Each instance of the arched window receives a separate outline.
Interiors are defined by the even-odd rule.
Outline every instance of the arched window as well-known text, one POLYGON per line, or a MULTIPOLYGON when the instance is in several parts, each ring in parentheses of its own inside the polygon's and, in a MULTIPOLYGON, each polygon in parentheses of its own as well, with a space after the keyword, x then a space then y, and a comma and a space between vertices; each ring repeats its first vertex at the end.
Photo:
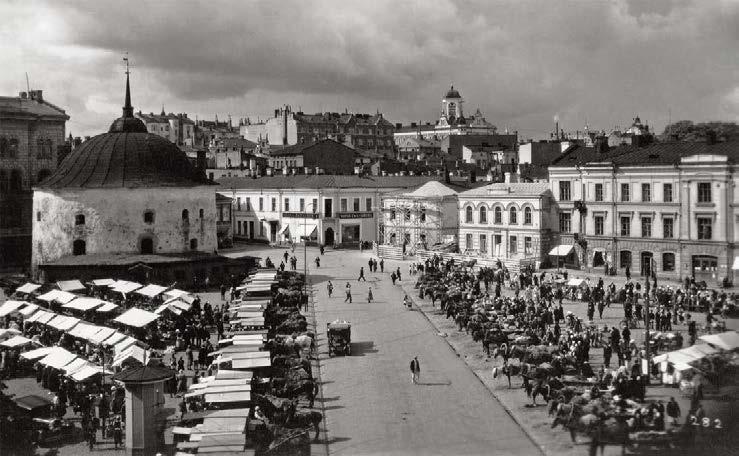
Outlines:
POLYGON ((6 137, 0 137, 0 158, 5 158, 6 155, 8 151, 8 141, 6 137))
POLYGON ((182 220, 185 222, 189 222, 189 211, 186 209, 185 208, 182 212, 182 220))
POLYGON ((511 207, 509 211, 509 224, 517 224, 517 210, 515 207, 511 207))
POLYGON ((530 207, 525 207, 524 210, 524 225, 528 225, 532 224, 532 211, 530 207))
POLYGON ((473 221, 473 210, 471 206, 467 206, 465 210, 466 212, 465 219, 466 223, 472 223, 473 221))
POLYGON ((204 218, 204 211, 203 209, 199 209, 199 218, 202 219, 204 218))
POLYGON ((193 250, 197 250, 198 246, 198 240, 195 238, 194 238, 190 240, 190 249, 193 250))
POLYGON ((495 207, 494 212, 494 223, 498 224, 502 223, 502 211, 501 207, 495 207))
POLYGON ((18 152, 18 148, 19 142, 17 138, 11 138, 9 141, 7 154, 9 158, 16 158, 18 152))
POLYGON ((144 217, 144 222, 148 224, 153 224, 154 222, 154 212, 150 210, 148 210, 144 212, 143 219, 144 217))
POLYGON ((153 254, 154 249, 153 246, 153 242, 152 238, 143 238, 141 241, 141 254, 153 254))
POLYGON ((667 252, 669 253, 663 253, 662 257, 662 261, 663 271, 667 272, 674 271, 675 269, 675 253, 671 253, 667 252))
POLYGON ((37 182, 41 182, 47 178, 51 173, 51 171, 47 169, 43 169, 39 171, 37 175, 37 182))
POLYGON ((73 255, 77 256, 80 255, 85 255, 86 253, 86 242, 83 240, 78 239, 73 242, 73 255))
POLYGON ((479 223, 482 224, 486 224, 487 222, 487 209, 485 206, 481 206, 479 210, 479 223))
POLYGON ((79 214, 75 215, 75 225, 85 225, 85 215, 83 214, 79 214))
POLYGON ((23 186, 22 175, 21 171, 17 169, 13 169, 10 174, 10 185, 11 191, 21 191, 23 186))

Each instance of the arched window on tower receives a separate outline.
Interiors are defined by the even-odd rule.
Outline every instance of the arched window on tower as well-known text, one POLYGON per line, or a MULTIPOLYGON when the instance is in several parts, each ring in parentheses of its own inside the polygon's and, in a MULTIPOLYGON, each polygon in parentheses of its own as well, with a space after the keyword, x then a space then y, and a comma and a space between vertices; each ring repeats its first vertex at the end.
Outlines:
POLYGON ((141 248, 141 254, 147 255, 152 254, 154 253, 153 240, 152 238, 143 238, 141 241, 140 250, 141 248))
POLYGON ((532 224, 532 209, 529 207, 525 207, 524 210, 524 224, 528 225, 532 224))
POLYGON ((473 210, 471 206, 467 206, 465 210, 465 222, 468 223, 472 223, 473 221, 473 210))
POLYGON ((182 221, 187 223, 188 221, 189 223, 189 211, 186 209, 185 208, 182 212, 182 221))
POLYGON ((77 226, 81 225, 85 225, 85 215, 83 214, 79 214, 75 215, 75 225, 77 226))
POLYGON ((198 239, 194 238, 190 240, 190 249, 193 250, 197 250, 198 246, 198 239))
POLYGON ((481 206, 479 210, 479 223, 482 224, 487 224, 487 209, 485 206, 481 206))
POLYGON ((15 169, 10 172, 10 191, 21 191, 23 185, 22 174, 20 170, 15 169))
POLYGON ((73 255, 77 256, 86 254, 86 243, 84 240, 78 239, 73 242, 73 255))
POLYGON ((144 212, 144 217, 143 215, 144 221, 145 223, 149 224, 153 224, 154 222, 154 212, 150 210, 148 210, 144 212))
POLYGON ((494 223, 498 224, 502 223, 502 211, 501 207, 497 206, 494 210, 494 223))
POLYGON ((517 210, 515 207, 511 207, 509 211, 510 216, 509 217, 509 224, 517 224, 517 210))

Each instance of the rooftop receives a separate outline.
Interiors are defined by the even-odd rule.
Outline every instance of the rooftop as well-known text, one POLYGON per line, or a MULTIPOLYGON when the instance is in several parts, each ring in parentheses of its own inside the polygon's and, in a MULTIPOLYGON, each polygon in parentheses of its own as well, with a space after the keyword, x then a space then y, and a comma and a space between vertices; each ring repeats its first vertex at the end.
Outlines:
POLYGON ((443 198, 449 196, 455 196, 459 193, 438 181, 429 181, 413 191, 402 194, 401 197, 416 198, 443 198))
POLYGON ((550 190, 549 184, 545 182, 543 183, 495 183, 460 193, 460 197, 475 197, 473 196, 484 197, 498 195, 514 195, 520 197, 534 197, 543 195, 550 190))
POLYGON ((363 177, 356 175, 295 175, 293 176, 275 176, 255 178, 239 177, 223 178, 217 181, 221 186, 220 192, 229 189, 313 189, 336 188, 413 188, 431 181, 439 180, 441 178, 434 176, 375 176, 363 177))
POLYGON ((116 374, 111 378, 126 383, 135 383, 150 382, 170 379, 175 375, 175 371, 163 367, 142 366, 134 368, 128 369, 116 374))
POLYGON ((322 150, 333 149, 339 149, 350 154, 355 154, 357 151, 334 140, 330 139, 325 139, 315 142, 294 145, 275 150, 270 152, 270 156, 274 157, 293 156, 301 155, 308 151, 318 151, 319 154, 322 150))
POLYGON ((69 120, 69 117, 64 110, 44 100, 43 97, 38 95, 41 91, 32 91, 32 97, 29 97, 27 93, 23 92, 21 97, 8 97, 0 96, 0 117, 21 117, 28 116, 36 118, 52 118, 58 120, 69 120))

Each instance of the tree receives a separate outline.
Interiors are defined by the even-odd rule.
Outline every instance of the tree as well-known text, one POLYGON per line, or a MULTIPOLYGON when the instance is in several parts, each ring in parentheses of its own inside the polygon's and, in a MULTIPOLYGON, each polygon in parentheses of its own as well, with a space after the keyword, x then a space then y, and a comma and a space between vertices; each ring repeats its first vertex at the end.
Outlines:
POLYGON ((716 135, 717 141, 725 141, 731 139, 732 137, 739 138, 739 124, 732 122, 728 122, 714 121, 696 124, 688 120, 682 120, 666 126, 660 138, 662 141, 681 141, 686 142, 705 141, 708 131, 713 131, 716 135))

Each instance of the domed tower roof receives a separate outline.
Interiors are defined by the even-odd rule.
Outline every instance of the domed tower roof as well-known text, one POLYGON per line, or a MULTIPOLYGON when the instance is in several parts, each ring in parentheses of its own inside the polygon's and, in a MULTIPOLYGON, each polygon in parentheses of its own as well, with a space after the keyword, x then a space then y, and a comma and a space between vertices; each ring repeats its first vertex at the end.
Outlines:
POLYGON ((444 98, 449 99, 453 98, 460 99, 461 97, 460 93, 451 85, 450 89, 446 94, 444 98))
POLYGON ((211 184, 203 170, 199 170, 191 164, 184 152, 168 140, 157 135, 148 133, 145 124, 139 119, 134 117, 130 99, 129 79, 127 74, 125 104, 123 108, 123 115, 112 123, 108 132, 96 136, 84 142, 70 153, 50 176, 39 184, 37 188, 61 189, 126 188, 149 187, 188 187, 211 184))

